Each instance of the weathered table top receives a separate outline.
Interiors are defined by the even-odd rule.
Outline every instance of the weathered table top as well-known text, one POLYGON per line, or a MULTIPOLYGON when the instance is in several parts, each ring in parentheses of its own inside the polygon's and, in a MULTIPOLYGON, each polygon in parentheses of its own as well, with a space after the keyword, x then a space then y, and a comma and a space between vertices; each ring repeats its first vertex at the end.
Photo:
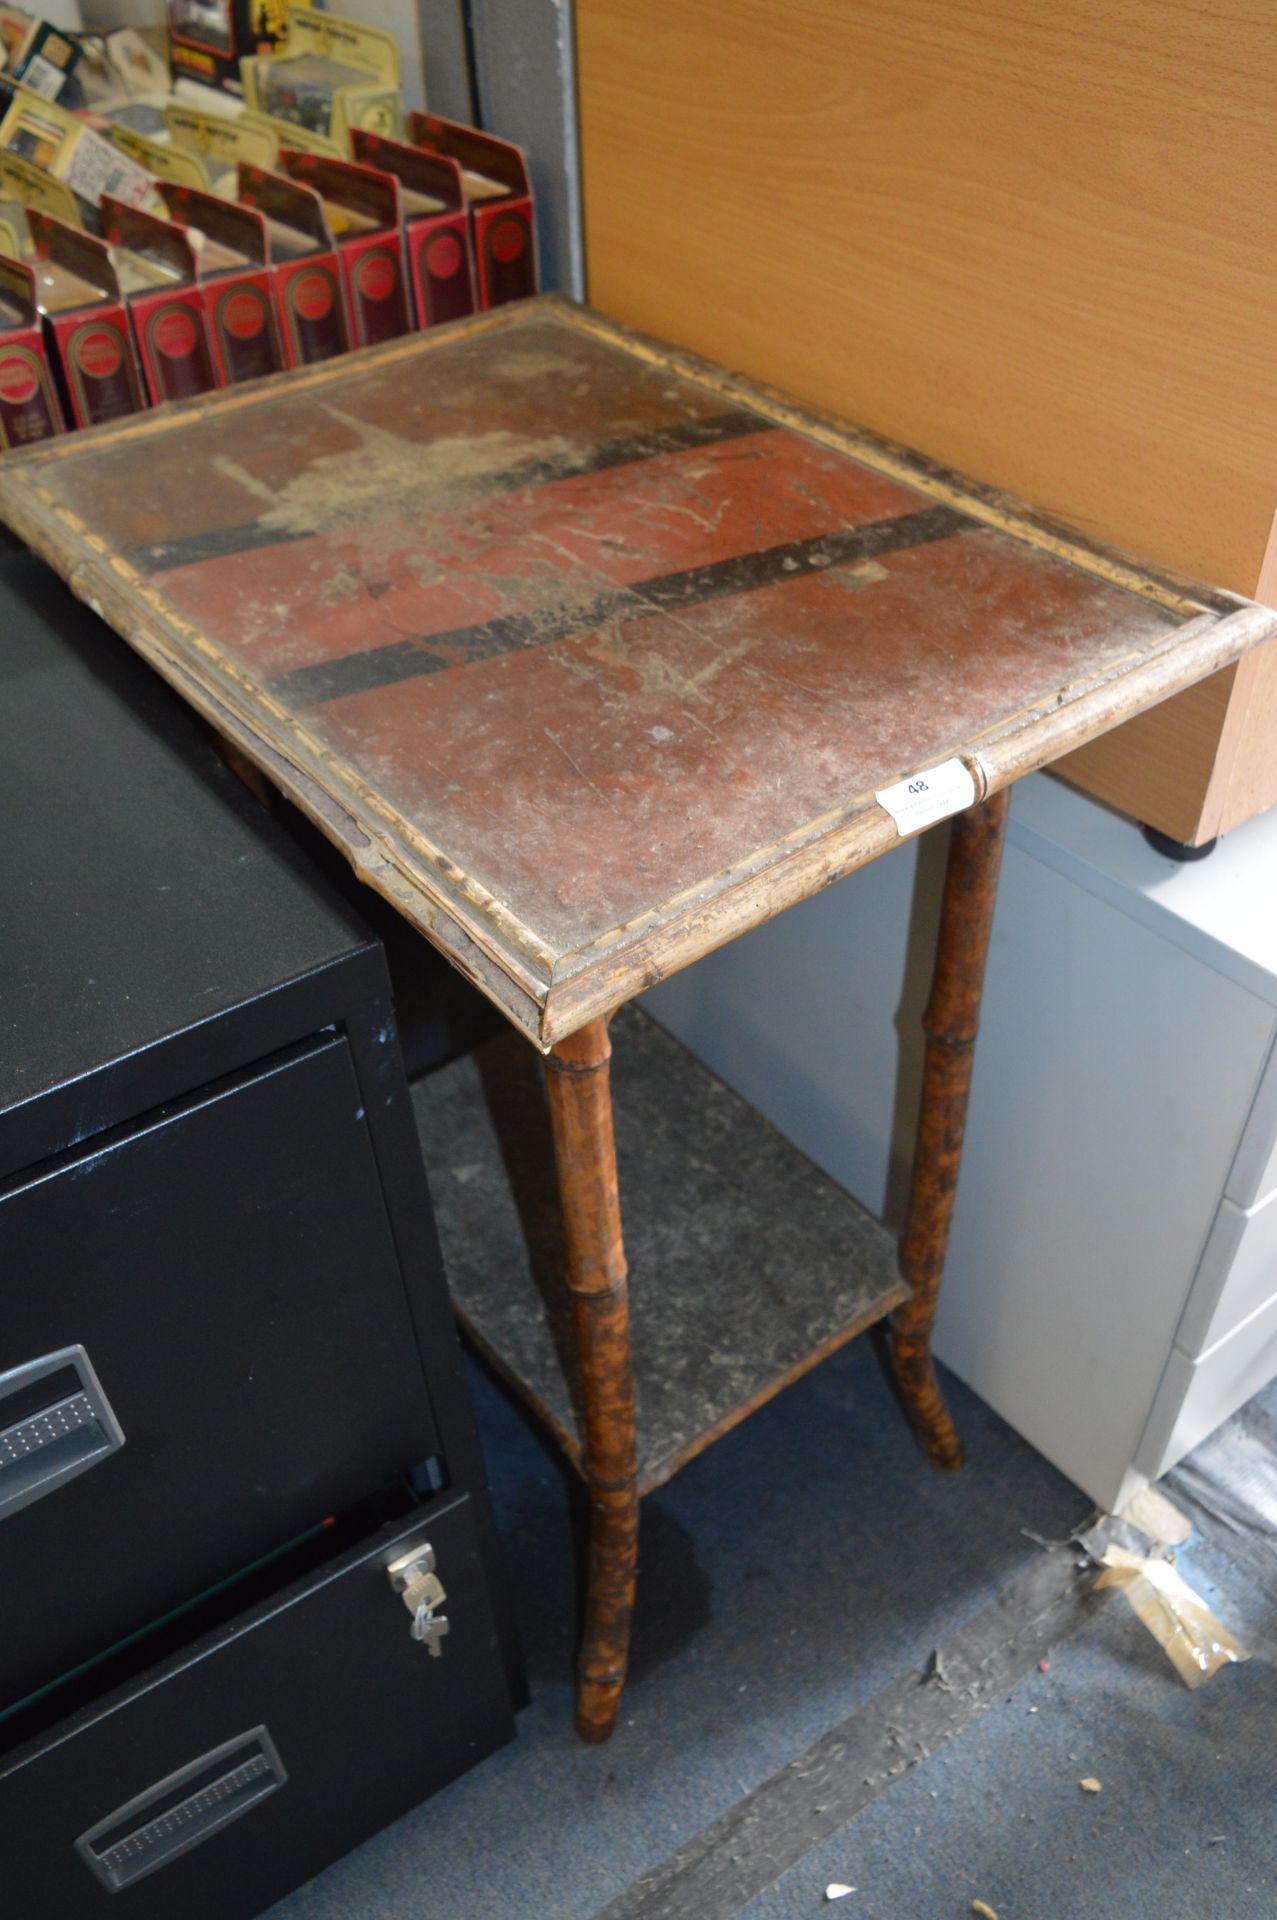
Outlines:
POLYGON ((1149 574, 887 443, 795 410, 784 401, 555 299, 547 299, 44 445, 0 468, 0 514, 343 846, 355 865, 543 1046, 895 843, 899 830, 874 795, 906 776, 961 756, 981 793, 995 789, 1238 656, 1277 627, 1267 609, 1149 574))

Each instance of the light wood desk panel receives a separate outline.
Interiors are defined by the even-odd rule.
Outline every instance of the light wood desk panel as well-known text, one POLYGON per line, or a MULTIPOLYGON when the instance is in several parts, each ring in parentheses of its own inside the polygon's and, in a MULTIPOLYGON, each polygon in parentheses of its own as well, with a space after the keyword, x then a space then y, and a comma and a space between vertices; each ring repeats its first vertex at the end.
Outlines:
MULTIPOLYGON (((1018 0, 975 6, 924 0, 809 0, 781 7, 743 0, 577 0, 577 24, 589 291, 593 303, 1041 502, 1093 536, 1254 594, 1277 502, 1277 367, 1272 320, 1277 282, 1277 11, 1264 1, 1212 11, 1170 0, 1077 0, 1068 8, 1018 0)), ((1277 797, 1277 755, 1255 722, 1277 688, 1277 661, 1250 666, 1234 708, 1230 678, 1093 747, 1070 769, 1087 785, 1187 839, 1215 830, 1240 804, 1229 784, 1277 797)))

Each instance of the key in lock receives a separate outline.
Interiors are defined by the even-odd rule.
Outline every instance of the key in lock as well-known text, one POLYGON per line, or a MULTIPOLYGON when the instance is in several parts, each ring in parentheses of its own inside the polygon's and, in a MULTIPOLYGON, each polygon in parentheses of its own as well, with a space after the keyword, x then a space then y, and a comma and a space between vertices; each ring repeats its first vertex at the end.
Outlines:
POLYGON ((446 1615, 432 1615, 423 1612, 415 1618, 410 1629, 411 1638, 425 1644, 431 1657, 440 1658, 442 1653, 441 1641, 450 1631, 450 1623, 446 1615))
POLYGON ((422 1612, 431 1613, 446 1602, 446 1592, 436 1572, 430 1570, 412 1577, 401 1591, 404 1604, 414 1616, 419 1616, 422 1612))
POLYGON ((431 1657, 442 1657, 441 1641, 451 1631, 447 1616, 437 1614, 436 1609, 446 1601, 446 1592, 435 1570, 434 1552, 428 1543, 422 1543, 387 1566, 388 1581, 413 1617, 410 1632, 413 1639, 425 1645, 431 1657))

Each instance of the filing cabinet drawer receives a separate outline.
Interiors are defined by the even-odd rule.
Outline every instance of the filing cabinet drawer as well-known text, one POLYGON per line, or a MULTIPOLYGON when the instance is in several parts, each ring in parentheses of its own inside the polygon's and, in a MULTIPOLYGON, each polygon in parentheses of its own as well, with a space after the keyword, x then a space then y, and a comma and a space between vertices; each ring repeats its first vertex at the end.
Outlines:
POLYGON ((246 1920, 513 1736, 513 1723, 467 1495, 432 1501, 240 1616, 0 1763, 0 1877, 7 1920, 92 1920, 95 1915, 134 1920, 246 1920), (386 1566, 426 1541, 433 1549, 450 1629, 437 1658, 411 1636, 412 1618, 387 1578, 386 1566))
POLYGON ((1230 1336, 1277 1295, 1277 1196, 1270 1196, 1253 1209, 1243 1210, 1226 1198, 1221 1200, 1176 1337, 1176 1346, 1191 1360, 1205 1355, 1230 1336))
POLYGON ((48 1162, 0 1193, 0 1563, 4 1569, 0 1710, 363 1497, 438 1450, 429 1397, 346 1040, 330 1032, 48 1162))
POLYGON ((1265 1386, 1277 1375, 1277 1302, 1277 1297, 1196 1360, 1173 1347, 1140 1447, 1135 1468, 1153 1479, 1158 1479, 1265 1386))
POLYGON ((1226 1193, 1239 1207, 1248 1208, 1258 1205, 1277 1192, 1277 1047, 1275 1043, 1260 1080, 1227 1183, 1226 1193))

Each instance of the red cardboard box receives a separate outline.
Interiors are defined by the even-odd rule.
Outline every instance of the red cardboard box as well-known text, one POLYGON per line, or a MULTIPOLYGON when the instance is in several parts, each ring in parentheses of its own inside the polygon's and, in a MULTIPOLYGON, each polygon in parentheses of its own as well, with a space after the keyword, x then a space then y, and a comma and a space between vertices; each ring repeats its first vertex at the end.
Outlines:
POLYGON ((99 201, 104 236, 110 248, 131 321, 135 345, 152 404, 211 390, 217 381, 192 249, 186 233, 172 222, 105 196, 99 201))
POLYGON ((279 166, 289 177, 313 188, 320 196, 341 265, 353 345, 360 346, 375 344, 409 333, 413 328, 405 278, 398 181, 391 175, 362 164, 286 147, 280 151, 279 166))
POLYGON ((145 409, 146 403, 134 355, 128 318, 106 243, 31 207, 27 220, 36 254, 34 264, 36 296, 67 416, 73 426, 87 426, 145 409))
POLYGON ((284 365, 272 301, 266 227, 263 216, 254 209, 174 181, 156 183, 174 220, 192 232, 193 247, 215 363, 221 383, 228 385, 279 370, 284 365))
POLYGON ((469 314, 477 308, 467 213, 460 164, 446 155, 390 139, 359 128, 350 134, 355 159, 397 179, 407 270, 416 327, 421 329, 469 314))
POLYGON ((537 293, 538 286, 532 192, 521 148, 471 127, 415 111, 410 116, 410 138, 415 145, 448 156, 458 163, 468 210, 480 308, 486 309, 537 293))
POLYGON ((63 422, 47 360, 42 326, 36 299, 35 272, 28 263, 0 255, 0 449, 21 447, 64 431, 63 422))
POLYGON ((349 345, 338 261, 317 192, 283 175, 243 162, 238 165, 239 201, 262 214, 265 226, 272 293, 286 366, 292 367, 326 359, 347 350, 349 345))

